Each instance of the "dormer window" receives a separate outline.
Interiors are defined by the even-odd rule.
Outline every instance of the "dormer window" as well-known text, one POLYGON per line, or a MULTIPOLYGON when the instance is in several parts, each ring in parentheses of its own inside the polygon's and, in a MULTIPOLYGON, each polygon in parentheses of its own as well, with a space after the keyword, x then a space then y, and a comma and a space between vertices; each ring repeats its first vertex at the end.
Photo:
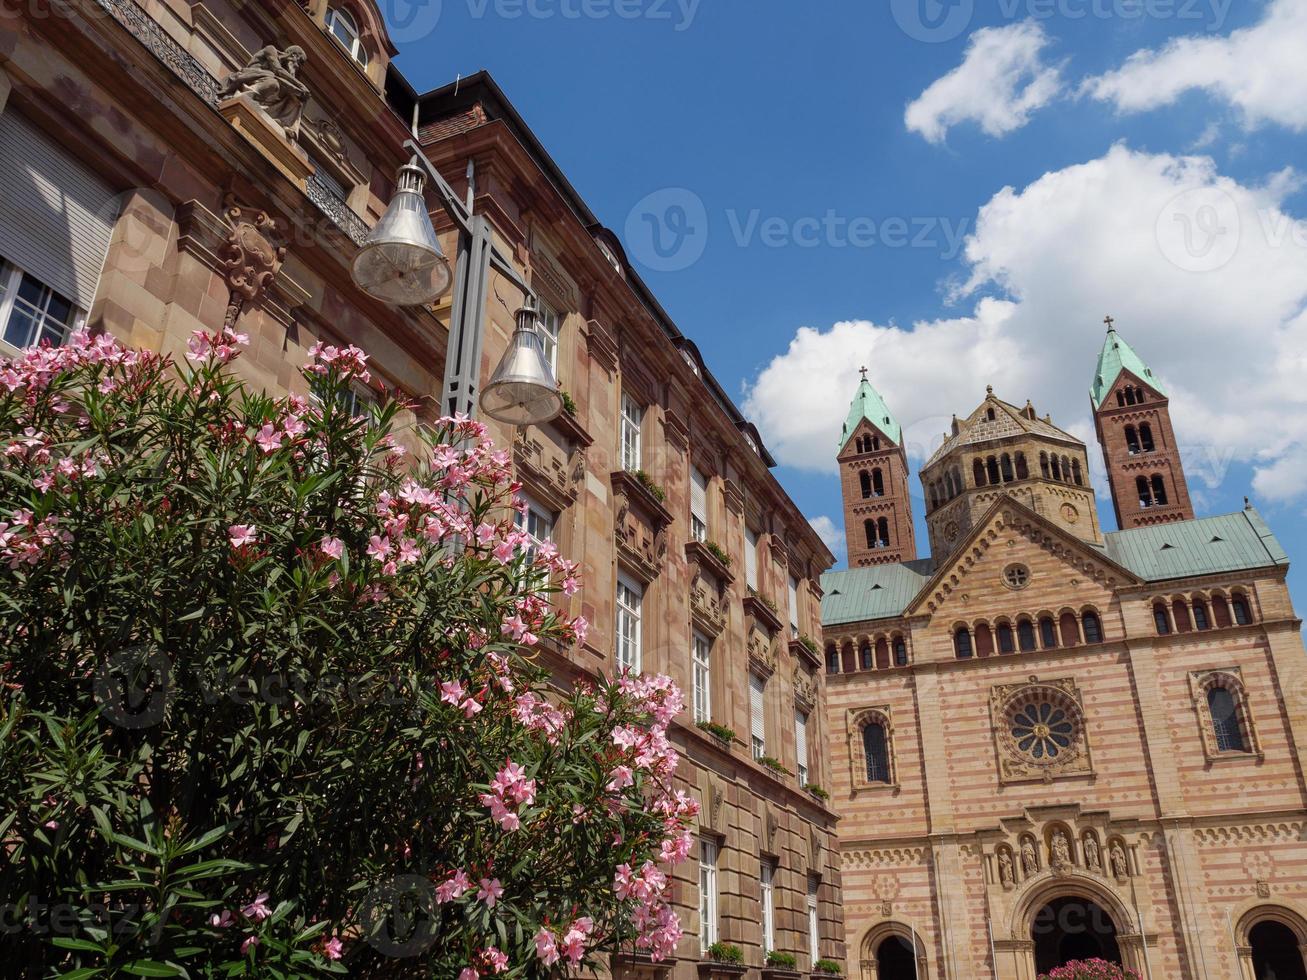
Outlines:
POLYGON ((329 10, 326 22, 328 30, 360 66, 366 68, 369 63, 368 53, 362 42, 360 31, 352 15, 342 8, 337 7, 329 10))

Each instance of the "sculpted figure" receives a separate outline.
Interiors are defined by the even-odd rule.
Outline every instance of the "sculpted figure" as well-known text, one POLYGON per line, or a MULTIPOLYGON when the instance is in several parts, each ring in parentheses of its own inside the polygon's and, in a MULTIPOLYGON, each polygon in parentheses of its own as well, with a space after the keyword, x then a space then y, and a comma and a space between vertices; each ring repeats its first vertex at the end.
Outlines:
POLYGON ((246 67, 229 75, 219 90, 218 97, 223 100, 248 94, 264 112, 283 127, 287 140, 297 142, 305 104, 310 92, 298 78, 298 72, 307 59, 306 53, 298 46, 292 46, 283 52, 270 45, 255 53, 246 67))
POLYGON ((1022 841, 1021 850, 1021 858, 1024 877, 1031 877, 1038 873, 1038 862, 1033 842, 1030 838, 1026 838, 1022 841))
POLYGON ((1092 835, 1087 835, 1084 840, 1084 849, 1086 864, 1088 868, 1094 871, 1101 871, 1101 860, 1099 847, 1096 840, 1092 835))
POLYGON ((1060 868, 1069 867, 1072 863, 1069 841, 1065 833, 1059 829, 1054 834, 1052 843, 1053 855, 1053 863, 1055 867, 1060 868))
POLYGON ((1128 877, 1128 866, 1125 852, 1119 842, 1113 842, 1111 849, 1110 856, 1113 873, 1119 878, 1123 879, 1128 877))
POLYGON ((1015 875, 1012 857, 1006 849, 999 851, 999 868, 1001 884, 1007 887, 1014 885, 1015 875))

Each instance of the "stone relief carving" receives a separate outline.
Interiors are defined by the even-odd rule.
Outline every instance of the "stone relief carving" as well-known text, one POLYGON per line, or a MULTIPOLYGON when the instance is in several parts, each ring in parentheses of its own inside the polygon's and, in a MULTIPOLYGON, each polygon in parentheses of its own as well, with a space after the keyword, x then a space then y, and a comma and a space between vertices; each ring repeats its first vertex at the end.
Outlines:
POLYGON ((230 291, 230 297, 224 324, 225 329, 233 330, 246 306, 257 303, 276 277, 285 258, 286 250, 278 223, 264 211, 242 206, 229 197, 224 215, 231 229, 219 250, 222 271, 230 291))
POLYGON ((1063 830, 1059 829, 1054 832, 1052 840, 1052 864, 1055 869, 1061 870, 1071 867, 1073 863, 1069 839, 1063 830))
POLYGON ((1126 879, 1129 875, 1128 863, 1125 851, 1120 842, 1112 842, 1110 853, 1110 859, 1113 873, 1117 878, 1122 880, 1126 879))
POLYGON ((295 44, 283 51, 270 44, 256 52, 246 67, 231 73, 216 92, 219 99, 224 100, 248 95, 257 106, 281 127, 287 140, 292 143, 298 142, 305 104, 310 94, 308 89, 298 78, 299 71, 308 58, 305 51, 295 44))
POLYGON ((991 689, 990 703, 991 717, 995 733, 1000 779, 1004 782, 1049 781, 1060 776, 1092 773, 1092 767, 1084 720, 1081 694, 1073 679, 1069 678, 1041 682, 1036 676, 1025 683, 998 685, 991 689))
POLYGON ((1021 860, 1023 876, 1029 878, 1039 873, 1039 863, 1033 839, 1027 835, 1021 840, 1021 860))
POLYGON ((1015 871, 1013 859, 1011 853, 1005 848, 999 850, 998 858, 1000 882, 1005 889, 1009 889, 1013 887, 1015 883, 1015 871))
POLYGON ((1091 832, 1084 836, 1083 845, 1086 866, 1091 870, 1097 872, 1101 872, 1101 860, 1100 849, 1096 838, 1091 832))

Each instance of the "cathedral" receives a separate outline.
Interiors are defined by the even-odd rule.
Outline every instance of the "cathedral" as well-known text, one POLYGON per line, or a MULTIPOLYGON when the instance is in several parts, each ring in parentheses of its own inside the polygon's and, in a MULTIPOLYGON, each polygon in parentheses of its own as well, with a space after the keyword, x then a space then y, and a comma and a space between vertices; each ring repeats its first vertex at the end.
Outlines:
POLYGON ((977 409, 959 419, 921 471, 930 557, 918 557, 901 425, 864 373, 842 433, 839 454, 849 566, 822 579, 833 805, 839 810, 849 971, 863 980, 1030 980, 1075 958, 1113 960, 1148 980, 1307 980, 1307 781, 1299 743, 1307 743, 1307 657, 1286 582, 1288 556, 1254 507, 1215 517, 1195 515, 1164 385, 1111 323, 1090 384, 1091 405, 1119 530, 1101 527, 1086 445, 1031 405, 1005 401, 991 388, 977 409))

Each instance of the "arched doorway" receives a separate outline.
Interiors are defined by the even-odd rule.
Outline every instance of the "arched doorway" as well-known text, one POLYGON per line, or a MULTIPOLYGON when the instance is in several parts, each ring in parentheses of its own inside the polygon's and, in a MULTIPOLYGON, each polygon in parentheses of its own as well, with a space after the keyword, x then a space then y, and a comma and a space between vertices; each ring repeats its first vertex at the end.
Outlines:
POLYGON ((877 980, 916 980, 915 955, 910 943, 901 935, 890 935, 882 941, 876 951, 877 973, 877 980))
POLYGON ((1100 959, 1121 965, 1122 958, 1117 938, 1117 927, 1111 916, 1099 905, 1091 900, 1075 896, 1057 898, 1043 906, 1033 919, 1031 929, 1037 972, 1046 973, 1073 960, 1100 959))
POLYGON ((1297 935, 1285 924, 1272 920, 1257 922, 1248 932, 1255 980, 1307 980, 1307 975, 1297 935))

